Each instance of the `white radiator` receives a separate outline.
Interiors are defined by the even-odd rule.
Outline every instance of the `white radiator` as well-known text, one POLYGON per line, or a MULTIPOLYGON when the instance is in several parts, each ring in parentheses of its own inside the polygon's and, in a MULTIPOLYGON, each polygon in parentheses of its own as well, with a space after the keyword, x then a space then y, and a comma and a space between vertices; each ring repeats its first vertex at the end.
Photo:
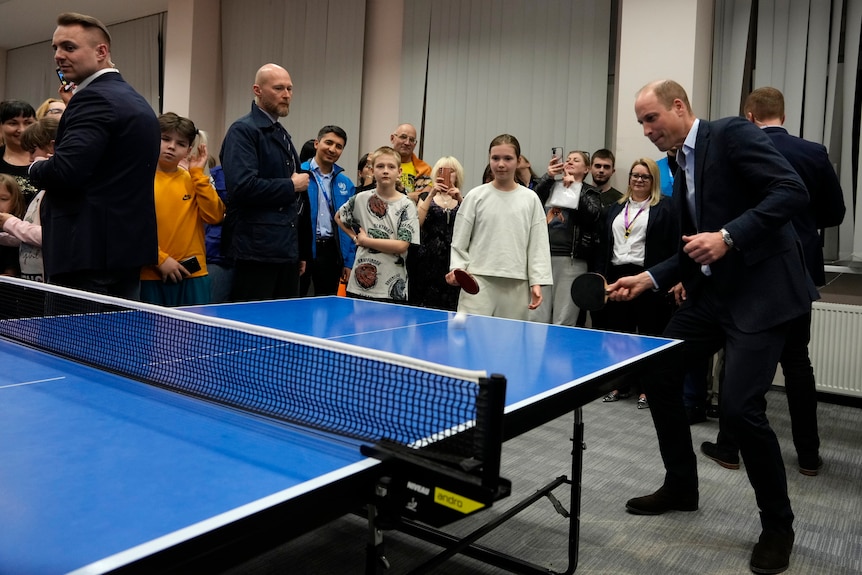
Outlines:
POLYGON ((813 305, 809 351, 815 374, 818 391, 843 395, 862 397, 862 306, 832 303, 816 302, 813 305))

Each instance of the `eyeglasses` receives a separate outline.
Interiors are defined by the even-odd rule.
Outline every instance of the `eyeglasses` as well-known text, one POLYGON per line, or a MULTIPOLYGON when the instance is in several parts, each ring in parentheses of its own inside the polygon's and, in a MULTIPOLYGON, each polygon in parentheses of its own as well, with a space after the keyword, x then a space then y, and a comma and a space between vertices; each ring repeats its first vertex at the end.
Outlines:
POLYGON ((395 137, 401 141, 405 141, 414 144, 417 142, 417 139, 406 134, 399 134, 395 137))
POLYGON ((52 108, 50 108, 46 110, 46 114, 59 115, 63 114, 64 110, 65 109, 52 108))
POLYGON ((633 180, 640 181, 648 181, 652 179, 652 176, 648 174, 637 174, 631 173, 629 177, 633 180))

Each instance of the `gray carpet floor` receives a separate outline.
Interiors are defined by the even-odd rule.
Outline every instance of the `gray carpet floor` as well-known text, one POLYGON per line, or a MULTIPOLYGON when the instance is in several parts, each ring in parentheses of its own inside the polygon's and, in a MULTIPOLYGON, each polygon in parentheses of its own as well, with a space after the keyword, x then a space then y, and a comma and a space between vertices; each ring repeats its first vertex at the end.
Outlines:
MULTIPOLYGON (((634 399, 607 404, 596 401, 584 407, 585 441, 580 543, 577 573, 594 575, 655 574, 747 574, 751 549, 760 532, 756 504, 744 470, 726 470, 699 454, 700 442, 714 441, 719 425, 715 419, 692 427, 693 441, 699 457, 700 510, 692 513, 675 512, 653 517, 628 515, 623 507, 627 498, 647 494, 659 486, 664 476, 649 411, 636 409, 634 399)), ((780 388, 768 394, 768 415, 781 443, 794 511, 796 538, 789 574, 862 574, 862 409, 821 402, 819 413, 824 467, 816 478, 798 474, 785 395, 780 388)), ((228 571, 225 575, 298 573, 363 573, 367 526, 360 517, 347 516, 228 571)), ((555 477, 569 474, 572 425, 572 416, 562 417, 505 444, 502 474, 513 482, 513 495, 491 509, 446 528, 453 533, 467 534, 490 516, 502 512, 555 477)), ((545 498, 480 541, 558 572, 567 567, 566 544, 568 523, 545 498)), ((440 550, 436 547, 396 532, 386 532, 386 549, 392 575, 404 574, 440 550)), ((498 569, 459 555, 434 572, 442 574, 500 573, 498 569)), ((554 493, 568 509, 570 501, 567 487, 554 493)))

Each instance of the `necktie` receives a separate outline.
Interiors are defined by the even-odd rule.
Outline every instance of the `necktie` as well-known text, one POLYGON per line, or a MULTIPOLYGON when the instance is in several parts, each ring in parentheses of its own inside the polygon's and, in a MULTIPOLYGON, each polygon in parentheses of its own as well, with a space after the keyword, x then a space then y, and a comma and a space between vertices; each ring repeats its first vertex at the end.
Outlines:
POLYGON ((292 145, 289 134, 280 122, 277 121, 273 123, 275 133, 279 135, 288 151, 287 158, 288 164, 292 173, 299 167, 299 163, 295 160, 296 156, 296 153, 292 145))
POLYGON ((280 136, 283 142, 287 143, 288 139, 288 135, 285 128, 281 123, 276 121, 274 125, 275 132, 280 136))

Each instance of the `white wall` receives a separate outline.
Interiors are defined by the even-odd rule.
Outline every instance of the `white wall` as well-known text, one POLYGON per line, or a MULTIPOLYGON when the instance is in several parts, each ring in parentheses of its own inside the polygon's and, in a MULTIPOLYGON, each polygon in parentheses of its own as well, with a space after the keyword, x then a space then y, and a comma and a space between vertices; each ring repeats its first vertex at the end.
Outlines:
POLYGON ((625 177, 632 162, 639 157, 661 158, 663 154, 644 136, 634 114, 634 99, 637 91, 652 80, 667 78, 675 80, 685 87, 695 113, 708 118, 712 43, 713 0, 621 0, 619 63, 617 75, 616 146, 618 189, 627 185, 625 177))
POLYGON ((224 105, 223 91, 221 83, 220 4, 218 0, 169 0, 165 39, 165 70, 163 104, 163 111, 176 113, 193 119, 198 128, 206 131, 211 136, 210 154, 216 156, 224 130, 221 111, 224 105))
POLYGON ((404 8, 404 0, 368 0, 366 8, 366 27, 363 76, 359 145, 362 153, 369 152, 383 145, 389 145, 391 132, 401 123, 399 110, 402 41, 404 8))
MULTIPOLYGON (((614 182, 618 188, 627 185, 625 176, 633 160, 642 156, 658 158, 662 155, 644 136, 634 116, 634 95, 644 84, 659 78, 672 78, 687 88, 695 113, 707 117, 709 108, 714 0, 620 0, 620 42, 617 54, 618 65, 611 147, 617 157, 618 172, 614 182)), ((187 114, 210 133, 212 148, 218 150, 225 127, 220 119, 223 95, 220 58, 219 9, 213 0, 170 0, 168 8, 164 109, 187 114)), ((358 136, 359 155, 389 143, 389 134, 402 121, 400 107, 401 52, 405 0, 367 0, 364 59, 361 95, 360 132, 358 136)))
MULTIPOLYGON (((662 155, 643 135, 634 115, 633 104, 636 91, 651 80, 667 77, 680 82, 687 90, 696 114, 707 117, 709 106, 714 0, 620 0, 620 10, 617 82, 614 98, 616 108, 611 115, 613 135, 610 148, 616 153, 618 173, 614 184, 619 188, 627 184, 625 176, 632 161, 641 156, 658 158, 662 155)), ((218 149, 225 127, 222 120, 223 96, 222 83, 237 79, 221 78, 219 0, 170 0, 168 5, 164 109, 187 114, 211 134, 211 149, 218 149)), ((402 120, 399 106, 404 8, 405 0, 367 0, 363 76, 361 95, 360 133, 358 139, 359 155, 389 143, 389 135, 402 120)))
POLYGON ((6 62, 7 50, 0 50, 0 95, 4 95, 1 99, 5 99, 6 89, 6 62))
MULTIPOLYGON (((611 115, 615 138, 610 147, 616 152, 618 168, 617 187, 626 185, 624 175, 633 159, 640 156, 657 157, 661 155, 643 136, 633 113, 634 94, 645 83, 661 77, 671 77, 687 88, 696 113, 707 115, 712 41, 713 0, 620 0, 620 28, 615 109, 611 115)), ((200 127, 211 134, 211 149, 218 150, 224 130, 223 82, 249 82, 248 78, 221 78, 220 0, 169 0, 166 30, 165 81, 163 109, 192 117, 200 127)), ((355 141, 363 152, 388 144, 390 132, 401 122, 400 97, 401 57, 405 0, 367 0, 362 92, 355 97, 361 100, 360 133, 355 141)), ((0 50, 0 94, 4 93, 6 54, 0 50)))

